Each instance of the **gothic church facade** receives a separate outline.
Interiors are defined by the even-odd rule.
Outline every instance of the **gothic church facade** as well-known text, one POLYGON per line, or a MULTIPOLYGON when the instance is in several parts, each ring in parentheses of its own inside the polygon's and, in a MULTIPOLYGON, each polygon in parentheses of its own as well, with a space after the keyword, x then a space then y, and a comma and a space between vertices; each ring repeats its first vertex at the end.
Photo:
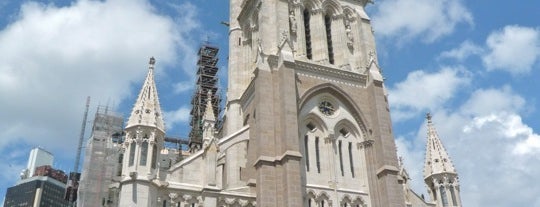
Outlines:
MULTIPOLYGON (((448 156, 439 141, 432 145, 438 148, 430 151, 430 159, 445 160, 445 167, 438 167, 426 160, 426 165, 436 166, 424 176, 434 202, 427 202, 411 191, 407 183, 408 177, 398 161, 383 76, 378 65, 374 38, 369 18, 364 9, 370 0, 230 0, 229 61, 227 100, 222 128, 216 129, 217 114, 207 107, 203 124, 203 144, 182 160, 168 164, 163 149, 165 129, 153 74, 155 60, 151 59, 148 74, 127 122, 121 175, 112 186, 116 192, 113 206, 250 206, 279 207, 372 206, 376 207, 419 206, 460 206, 457 176, 448 156), (446 200, 441 199, 443 189, 446 200)), ((214 96, 208 91, 208 97, 214 96)))

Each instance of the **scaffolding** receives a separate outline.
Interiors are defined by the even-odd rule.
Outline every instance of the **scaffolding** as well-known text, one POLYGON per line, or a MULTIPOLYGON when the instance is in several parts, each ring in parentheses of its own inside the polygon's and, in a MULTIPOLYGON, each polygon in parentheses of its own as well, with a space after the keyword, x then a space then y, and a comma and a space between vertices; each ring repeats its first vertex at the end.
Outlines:
POLYGON ((109 198, 110 191, 109 186, 115 178, 121 175, 122 159, 123 155, 121 150, 124 137, 123 128, 123 118, 121 115, 111 111, 107 107, 99 106, 96 112, 92 130, 92 134, 87 144, 85 156, 79 189, 79 198, 76 205, 80 207, 89 206, 114 206, 114 201, 109 198))
POLYGON ((197 64, 198 67, 196 85, 191 103, 192 105, 190 127, 191 125, 191 131, 189 135, 189 146, 191 153, 201 149, 202 141, 202 123, 209 97, 211 100, 212 107, 216 121, 221 111, 220 106, 221 99, 218 93, 218 79, 217 75, 218 69, 217 64, 218 60, 217 56, 219 49, 216 47, 205 44, 199 49, 198 54, 199 58, 197 64), (208 96, 210 90, 211 97, 208 96))

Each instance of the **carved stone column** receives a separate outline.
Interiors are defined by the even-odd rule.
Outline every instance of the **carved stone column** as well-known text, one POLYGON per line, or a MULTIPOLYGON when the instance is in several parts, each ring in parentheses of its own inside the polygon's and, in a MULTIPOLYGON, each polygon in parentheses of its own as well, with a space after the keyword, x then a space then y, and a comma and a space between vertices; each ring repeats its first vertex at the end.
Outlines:
POLYGON ((295 57, 305 57, 306 55, 306 50, 305 45, 306 47, 305 36, 304 20, 303 13, 303 8, 302 4, 298 1, 294 1, 293 3, 289 4, 291 13, 292 11, 295 18, 296 23, 292 25, 291 26, 291 27, 296 26, 296 30, 295 32, 291 31, 291 35, 294 47, 294 51, 295 57))
POLYGON ((344 68, 346 63, 345 58, 345 51, 347 50, 346 41, 345 39, 347 39, 345 29, 343 22, 343 15, 333 15, 332 18, 331 28, 332 34, 331 38, 332 38, 334 58, 334 65, 339 67, 345 69, 349 70, 349 68, 344 68))
POLYGON ((311 36, 312 60, 321 63, 328 63, 328 48, 326 38, 326 33, 323 13, 321 9, 312 9, 311 12, 310 24, 311 36))

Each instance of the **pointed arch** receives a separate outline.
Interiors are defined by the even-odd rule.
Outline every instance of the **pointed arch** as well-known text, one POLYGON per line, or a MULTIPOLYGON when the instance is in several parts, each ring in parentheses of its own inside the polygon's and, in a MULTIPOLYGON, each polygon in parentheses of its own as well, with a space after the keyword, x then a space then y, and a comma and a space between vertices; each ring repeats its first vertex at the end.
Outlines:
POLYGON ((322 4, 321 0, 306 0, 305 2, 304 0, 303 8, 305 9, 309 9, 310 11, 317 10, 322 8, 322 4))
POLYGON ((327 192, 323 191, 317 196, 316 201, 319 205, 320 206, 324 206, 324 207, 328 206, 332 206, 331 205, 330 197, 327 192))
POLYGON ((333 16, 337 16, 343 14, 343 11, 341 5, 335 0, 324 0, 326 1, 322 2, 322 8, 326 14, 329 14, 333 16))
POLYGON ((356 138, 360 138, 362 137, 361 132, 357 131, 357 129, 351 121, 347 119, 342 119, 336 124, 333 130, 335 131, 333 132, 338 132, 342 133, 343 137, 349 137, 344 135, 343 136, 342 129, 346 129, 350 135, 351 135, 356 138))
POLYGON ((344 18, 352 22, 356 21, 359 18, 357 13, 356 13, 354 9, 349 6, 345 6, 342 8, 342 12, 344 16, 344 18))
POLYGON ((320 131, 324 132, 328 131, 328 126, 326 126, 326 124, 318 115, 311 113, 309 113, 309 114, 305 116, 303 122, 299 122, 302 123, 304 127, 305 125, 307 128, 307 125, 311 123, 314 124, 317 130, 322 130, 320 131))
POLYGON ((367 137, 371 135, 368 132, 369 126, 367 120, 363 114, 360 109, 355 103, 351 97, 344 91, 335 85, 331 83, 325 83, 315 86, 308 90, 301 96, 300 101, 298 105, 299 106, 298 111, 300 113, 302 109, 309 100, 315 96, 322 93, 327 93, 331 94, 342 101, 343 104, 350 110, 352 114, 359 126, 362 134, 363 134, 367 137))
POLYGON ((313 207, 317 206, 316 203, 317 202, 316 199, 316 193, 312 190, 308 190, 306 198, 307 206, 309 207, 313 207))
POLYGON ((352 202, 353 203, 350 195, 347 194, 343 196, 342 197, 340 202, 340 206, 346 206, 350 207, 351 204, 352 206, 352 202))
POLYGON ((365 200, 361 198, 363 197, 358 196, 353 199, 355 200, 352 200, 352 205, 356 207, 356 206, 360 207, 364 207, 367 206, 365 200))

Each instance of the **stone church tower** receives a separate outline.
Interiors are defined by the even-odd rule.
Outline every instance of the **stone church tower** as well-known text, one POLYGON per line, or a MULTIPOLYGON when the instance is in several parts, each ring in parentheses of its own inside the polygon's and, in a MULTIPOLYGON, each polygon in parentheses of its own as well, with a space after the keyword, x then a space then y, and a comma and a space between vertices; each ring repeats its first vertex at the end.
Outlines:
POLYGON ((449 206, 456 207, 461 207, 460 190, 458 175, 450 158, 437 134, 432 122, 429 112, 427 115, 427 138, 426 153, 424 169, 424 179, 432 202, 435 203, 437 207, 445 207, 449 206))
MULTIPOLYGON (((204 113, 201 148, 187 152, 164 149, 165 130, 153 75, 155 60, 151 59, 148 74, 127 123, 121 176, 115 184, 118 189, 119 206, 207 207, 211 206, 272 207, 368 207, 403 207, 406 202, 404 172, 399 168, 384 82, 377 60, 374 38, 369 18, 364 9, 369 0, 230 0, 229 63, 227 102, 221 127, 215 128, 218 122, 208 100, 204 113)), ((429 175, 425 180, 440 180, 439 175, 429 175)), ((212 97, 212 91, 203 91, 207 97, 212 97)))
POLYGON ((399 170, 386 93, 380 69, 377 63, 375 43, 370 20, 364 9, 369 0, 348 1, 342 0, 230 0, 231 17, 230 21, 228 98, 224 134, 231 134, 249 125, 249 141, 247 145, 247 163, 240 176, 249 186, 253 186, 257 196, 257 206, 404 206, 403 191, 397 179, 399 170))
POLYGON ((157 163, 159 153, 163 146, 165 131, 164 125, 154 78, 154 68, 155 60, 152 56, 149 63, 149 68, 147 76, 132 110, 131 114, 127 122, 125 129, 126 134, 125 138, 124 147, 125 151, 123 156, 120 198, 119 206, 157 206, 157 199, 148 199, 157 197, 157 186, 154 182, 157 176, 157 163))

